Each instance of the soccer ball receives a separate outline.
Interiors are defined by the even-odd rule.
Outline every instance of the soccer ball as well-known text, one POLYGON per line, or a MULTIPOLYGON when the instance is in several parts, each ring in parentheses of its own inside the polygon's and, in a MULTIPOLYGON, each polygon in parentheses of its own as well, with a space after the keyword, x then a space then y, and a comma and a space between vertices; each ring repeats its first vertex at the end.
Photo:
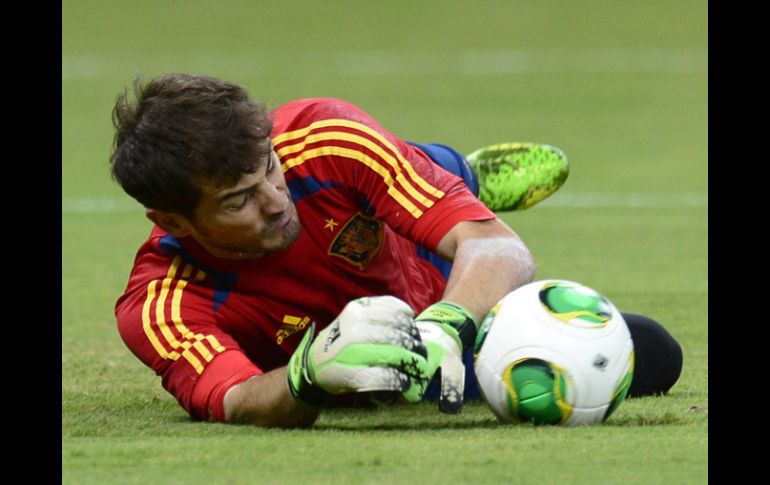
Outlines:
POLYGON ((569 426, 603 422, 615 411, 625 398, 633 378, 634 354, 630 332, 621 314, 610 301, 594 290, 575 282, 563 280, 543 280, 524 285, 502 298, 482 322, 475 344, 474 363, 475 373, 482 395, 496 416, 503 422, 530 422, 536 424, 555 424, 569 426))

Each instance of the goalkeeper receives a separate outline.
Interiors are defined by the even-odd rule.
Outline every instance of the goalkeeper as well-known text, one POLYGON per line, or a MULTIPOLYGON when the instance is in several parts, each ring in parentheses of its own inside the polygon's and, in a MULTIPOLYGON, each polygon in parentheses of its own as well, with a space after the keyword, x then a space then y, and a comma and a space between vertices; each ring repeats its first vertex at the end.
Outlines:
MULTIPOLYGON (((446 145, 408 143, 393 135, 355 105, 334 98, 297 99, 269 113, 240 87, 211 77, 171 74, 135 86, 136 102, 130 103, 126 92, 119 96, 112 114, 116 131, 111 161, 113 178, 144 207, 154 227, 137 254, 125 292, 115 304, 119 332, 127 347, 162 379, 162 385, 194 419, 269 426, 310 426, 322 408, 353 396, 385 400, 395 395, 410 403, 434 395, 442 412, 459 413, 465 397, 477 397, 469 354, 481 319, 503 295, 532 280, 536 266, 524 242, 492 212, 527 208, 557 190, 567 176, 566 160, 560 150, 546 145, 503 144, 476 151, 467 160, 446 145)), ((637 364, 631 395, 665 392, 677 380, 681 367, 680 347, 660 325, 644 317, 625 314, 636 346, 637 364)))

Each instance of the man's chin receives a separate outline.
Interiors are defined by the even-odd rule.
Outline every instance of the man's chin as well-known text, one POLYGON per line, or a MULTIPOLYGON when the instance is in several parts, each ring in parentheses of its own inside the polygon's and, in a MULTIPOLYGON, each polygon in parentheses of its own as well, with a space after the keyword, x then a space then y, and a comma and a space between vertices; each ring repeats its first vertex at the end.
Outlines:
POLYGON ((262 257, 266 255, 280 252, 289 249, 299 238, 301 230, 301 226, 298 220, 295 220, 289 223, 282 234, 282 240, 278 241, 271 245, 264 246, 260 248, 260 252, 243 253, 249 259, 262 257))
POLYGON ((256 259, 286 250, 292 246, 298 239, 301 231, 301 226, 298 220, 294 219, 277 236, 270 239, 260 239, 256 247, 250 247, 246 244, 238 246, 220 244, 213 241, 200 242, 205 249, 215 257, 225 259, 245 260, 256 259))
POLYGON ((280 248, 273 252, 283 251, 291 247, 298 239, 300 235, 301 230, 301 226, 298 220, 295 219, 289 223, 286 229, 284 241, 280 248))

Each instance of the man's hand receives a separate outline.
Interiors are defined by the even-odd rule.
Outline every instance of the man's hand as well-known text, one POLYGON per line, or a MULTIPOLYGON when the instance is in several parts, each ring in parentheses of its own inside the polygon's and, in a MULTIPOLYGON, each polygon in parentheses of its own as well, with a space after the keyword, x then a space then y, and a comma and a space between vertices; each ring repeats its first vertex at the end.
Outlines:
POLYGON ((428 351, 428 369, 430 377, 435 375, 440 378, 441 386, 439 405, 440 411, 453 414, 459 413, 462 409, 465 377, 465 368, 462 361, 462 352, 473 344, 477 330, 474 320, 469 312, 458 305, 448 302, 438 302, 425 309, 416 319, 421 338, 428 351))
POLYGON ((289 362, 287 372, 290 392, 294 397, 315 405, 322 405, 330 394, 375 391, 400 391, 409 402, 420 401, 431 376, 426 359, 427 353, 413 319, 414 313, 407 303, 392 296, 358 298, 348 303, 338 317, 314 339, 315 323, 308 330, 289 362))

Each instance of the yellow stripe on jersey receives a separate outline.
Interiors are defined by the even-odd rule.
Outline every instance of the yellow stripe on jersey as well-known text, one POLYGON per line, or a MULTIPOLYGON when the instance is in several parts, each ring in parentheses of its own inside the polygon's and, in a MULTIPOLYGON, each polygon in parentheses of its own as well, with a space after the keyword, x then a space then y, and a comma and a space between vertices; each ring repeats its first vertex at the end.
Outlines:
MULTIPOLYGON (((187 284, 187 280, 180 280, 177 284, 172 301, 171 316, 176 328, 183 337, 188 340, 195 340, 193 345, 208 363, 213 359, 212 353, 203 345, 202 341, 207 340, 216 351, 220 352, 224 351, 224 347, 220 344, 214 335, 209 335, 205 336, 200 333, 195 334, 185 326, 181 318, 181 299, 183 291, 187 284)), ((189 275, 193 266, 188 264, 185 270, 189 275)))
MULTIPOLYGON (((142 318, 145 333, 155 349, 162 358, 177 361, 181 355, 191 364, 198 374, 203 373, 204 367, 199 358, 189 349, 194 348, 208 363, 215 357, 203 343, 203 339, 207 341, 216 352, 224 352, 224 348, 218 341, 214 335, 195 334, 184 325, 181 316, 181 300, 184 289, 188 283, 187 279, 195 269, 192 265, 186 264, 181 274, 181 279, 177 281, 172 295, 171 308, 171 319, 176 329, 182 337, 183 341, 177 340, 168 325, 165 318, 165 302, 182 260, 178 255, 173 261, 164 279, 151 281, 148 286, 148 293, 143 307, 142 318), (159 336, 152 328, 152 306, 155 299, 159 281, 161 288, 155 306, 155 322, 161 334, 172 349, 169 353, 160 340, 159 336)), ((198 270, 194 280, 199 281, 206 277, 202 270, 198 270)))
POLYGON ((302 152, 299 156, 289 159, 284 163, 285 171, 293 167, 300 165, 309 159, 315 158, 320 156, 331 155, 352 159, 361 162, 381 176, 388 187, 387 193, 392 197, 411 214, 418 219, 424 212, 418 208, 397 189, 394 185, 394 180, 389 171, 379 163, 367 155, 357 150, 333 146, 324 146, 318 148, 309 150, 302 152))
POLYGON ((434 205, 434 201, 427 198, 415 189, 413 185, 406 179, 396 158, 369 139, 364 137, 346 132, 333 131, 335 132, 323 132, 307 136, 298 143, 291 145, 286 145, 277 151, 277 155, 281 157, 302 151, 307 144, 323 141, 332 141, 339 140, 352 142, 365 147, 376 154, 393 168, 396 174, 396 179, 400 184, 411 196, 425 207, 429 208, 434 205))
POLYGON ((342 119, 329 119, 315 122, 304 128, 284 133, 273 138, 273 144, 277 145, 286 141, 304 137, 309 134, 312 130, 333 126, 350 128, 361 131, 375 139, 391 150, 402 164, 407 172, 414 181, 429 194, 439 198, 445 195, 442 191, 430 185, 415 172, 409 161, 405 159, 397 149, 381 134, 367 126, 360 123, 342 119))
MULTIPOLYGON (((195 336, 200 339, 201 337, 205 338, 215 350, 220 353, 225 351, 225 348, 219 342, 217 338, 213 335, 209 334, 204 337, 200 333, 195 336)), ((205 271, 199 269, 195 277, 195 281, 202 281, 206 275, 205 271)))
POLYGON ((199 375, 203 370, 203 365, 197 357, 189 351, 191 344, 189 341, 179 342, 173 334, 167 324, 165 318, 165 302, 169 292, 169 288, 175 277, 179 266, 183 260, 180 256, 176 256, 169 269, 166 277, 161 284, 161 291, 156 304, 156 323, 162 334, 175 351, 183 347, 182 355, 193 367, 199 375))
POLYGON ((205 336, 206 340, 210 343, 215 350, 220 353, 225 351, 225 349, 218 341, 214 335, 209 334, 205 336))
POLYGON ((170 359, 175 360, 179 358, 179 354, 173 351, 171 353, 167 352, 165 348, 160 342, 157 336, 151 327, 152 323, 151 314, 151 308, 156 292, 157 280, 153 280, 148 284, 147 297, 143 306, 142 317, 144 331, 157 353, 164 359, 170 359))
POLYGON ((169 269, 166 277, 161 282, 161 289, 155 307, 155 320, 156 324, 168 343, 175 349, 181 347, 181 343, 175 338, 165 321, 165 302, 169 292, 169 287, 175 276, 178 267, 181 261, 181 257, 177 256, 169 269))
POLYGON ((181 317, 181 298, 183 290, 187 283, 185 280, 180 280, 176 286, 172 300, 172 305, 171 310, 172 320, 177 330, 187 342, 196 339, 192 344, 205 360, 209 362, 213 359, 213 355, 201 342, 204 338, 202 334, 193 334, 183 323, 181 317))
POLYGON ((188 279, 194 268, 192 265, 189 264, 185 265, 181 278, 184 280, 188 279))
POLYGON ((329 119, 325 120, 317 121, 303 128, 288 132, 285 132, 272 138, 273 145, 275 146, 288 140, 304 137, 313 130, 330 126, 339 126, 339 121, 344 121, 337 119, 329 119))
MULTIPOLYGON (((341 119, 330 119, 315 122, 304 128, 284 133, 273 138, 273 144, 277 145, 289 141, 298 140, 299 144, 291 145, 296 148, 283 147, 278 151, 279 157, 282 153, 290 154, 297 150, 304 148, 304 144, 310 142, 299 140, 305 137, 313 130, 329 127, 344 127, 359 131, 376 140, 391 151, 395 155, 395 159, 389 153, 387 157, 383 156, 384 151, 375 144, 378 149, 374 150, 396 169, 396 173, 400 174, 399 165, 403 167, 410 179, 428 194, 438 199, 444 196, 444 192, 426 182, 414 169, 409 161, 381 134, 369 127, 360 123, 341 119)), ((405 177, 402 184, 411 195, 414 189, 405 177)), ((284 164, 281 169, 285 172, 292 167, 284 164)), ((422 203, 422 199, 415 197, 418 201, 422 203)), ((371 145, 365 145, 371 149, 371 145)), ((321 134, 316 134, 315 136, 321 136, 321 134)), ((319 138, 317 142, 323 140, 319 138)))
POLYGON ((382 135, 369 127, 359 123, 347 120, 337 120, 339 126, 347 127, 360 130, 376 139, 393 151, 411 178, 424 190, 429 194, 437 198, 443 197, 446 193, 431 185, 419 176, 414 170, 410 162, 382 135))

